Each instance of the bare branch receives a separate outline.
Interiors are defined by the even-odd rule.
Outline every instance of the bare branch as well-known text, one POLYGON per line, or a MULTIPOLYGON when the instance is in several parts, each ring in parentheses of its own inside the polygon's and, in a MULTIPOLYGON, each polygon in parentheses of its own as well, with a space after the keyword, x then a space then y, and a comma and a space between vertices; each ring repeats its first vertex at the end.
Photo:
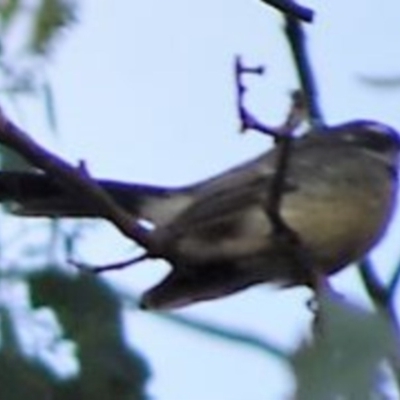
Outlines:
MULTIPOLYGON (((174 313, 170 313, 151 311, 153 315, 164 320, 178 325, 191 330, 213 336, 216 338, 230 341, 234 343, 241 344, 262 352, 269 356, 273 356, 282 361, 287 361, 290 356, 290 352, 279 345, 272 340, 265 339, 264 335, 260 337, 252 333, 213 323, 174 313)), ((119 294, 124 304, 128 307, 137 308, 138 306, 139 300, 134 294, 121 290, 119 294)))
POLYGON ((390 283, 387 288, 382 284, 375 272, 373 263, 368 259, 364 259, 359 264, 359 268, 364 284, 369 295, 376 308, 386 315, 395 337, 398 342, 397 351, 393 351, 389 356, 388 359, 396 379, 397 387, 400 388, 400 350, 400 327, 393 303, 393 294, 399 278, 399 269, 398 267, 390 283))
POLYGON ((266 209, 269 216, 277 232, 286 231, 290 230, 283 221, 279 214, 288 169, 294 131, 301 122, 304 114, 302 110, 304 103, 301 99, 301 97, 297 92, 292 95, 292 105, 285 122, 277 131, 279 132, 278 153, 275 169, 275 173, 271 185, 269 189, 268 202, 266 209))
POLYGON ((67 260, 72 265, 82 271, 96 274, 116 270, 120 270, 138 263, 145 260, 150 256, 146 253, 139 256, 134 257, 130 259, 110 264, 97 266, 80 262, 75 261, 71 259, 67 260))
MULTIPOLYGON (((292 93, 292 104, 285 121, 280 127, 274 128, 267 126, 256 119, 246 108, 244 104, 244 96, 246 88, 242 81, 242 76, 246 73, 261 75, 264 71, 262 67, 249 68, 244 66, 238 57, 236 63, 235 74, 238 97, 237 104, 238 111, 242 126, 242 130, 251 129, 273 137, 277 145, 277 153, 275 171, 271 184, 268 188, 268 194, 265 209, 272 226, 277 246, 283 249, 292 257, 293 261, 302 271, 306 280, 315 291, 318 297, 320 292, 324 290, 332 290, 326 278, 315 267, 312 257, 309 251, 304 245, 301 238, 284 220, 281 215, 281 205, 291 153, 292 142, 295 131, 307 116, 307 106, 305 97, 299 90, 292 93)), ((322 320, 317 311, 316 320, 322 320)))
POLYGON ((110 196, 93 180, 89 176, 87 171, 83 171, 82 167, 76 168, 42 147, 37 143, 26 133, 18 127, 5 116, 4 112, 0 108, 0 142, 16 151, 37 167, 64 184, 66 190, 71 192, 74 196, 79 196, 92 205, 93 209, 98 212, 98 216, 109 220, 126 236, 130 238, 151 252, 151 249, 153 244, 148 230, 140 225, 130 214, 116 204, 110 196))
POLYGON ((294 60, 296 70, 299 77, 302 92, 304 93, 308 117, 311 126, 318 127, 324 124, 324 120, 318 99, 318 93, 313 72, 307 50, 305 35, 301 24, 293 18, 287 17, 285 19, 285 31, 287 38, 294 60))
POLYGON ((248 67, 243 64, 241 58, 238 56, 235 61, 235 82, 237 94, 237 102, 236 104, 239 117, 241 124, 240 132, 245 132, 248 130, 254 130, 272 137, 277 141, 279 134, 276 128, 270 127, 261 122, 252 114, 248 111, 244 104, 244 97, 247 91, 247 89, 242 79, 245 74, 262 75, 265 70, 263 66, 252 67, 248 67))
POLYGON ((310 9, 302 6, 298 4, 291 0, 260 0, 264 3, 267 4, 283 13, 292 18, 297 18, 295 19, 301 20, 305 22, 313 22, 314 12, 310 9))
POLYGON ((388 303, 387 292, 385 286, 381 282, 375 272, 372 261, 368 258, 364 258, 359 264, 359 270, 364 283, 365 287, 367 291, 374 303, 377 307, 383 310, 387 307, 388 303))
POLYGON ((400 281, 400 265, 398 265, 389 283, 388 288, 388 295, 391 301, 393 301, 398 285, 400 281))

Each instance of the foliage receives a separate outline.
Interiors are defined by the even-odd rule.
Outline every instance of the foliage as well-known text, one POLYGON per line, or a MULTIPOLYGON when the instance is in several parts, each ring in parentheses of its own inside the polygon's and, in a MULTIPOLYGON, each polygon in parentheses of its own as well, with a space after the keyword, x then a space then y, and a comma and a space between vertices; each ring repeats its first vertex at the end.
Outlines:
POLYGON ((26 49, 34 55, 39 56, 48 55, 56 41, 62 31, 71 26, 76 21, 77 9, 76 3, 72 0, 41 0, 35 7, 31 7, 32 3, 22 0, 4 0, 0 6, 0 13, 1 29, 3 37, 11 32, 11 28, 15 28, 19 21, 18 21, 22 15, 27 15, 29 20, 30 30, 29 38, 26 49))
MULTIPOLYGON (((61 378, 39 359, 27 356, 19 339, 16 321, 5 305, 0 310, 0 334, 2 341, 0 352, 0 398, 12 400, 25 398, 75 400, 91 398, 101 400, 143 400, 147 398, 145 388, 149 373, 149 369, 144 359, 125 343, 121 318, 121 306, 117 296, 106 284, 95 276, 81 275, 73 277, 57 271, 57 265, 52 265, 47 269, 30 276, 27 282, 31 290, 32 304, 38 309, 45 307, 53 310, 64 331, 66 337, 76 343, 78 350, 79 373, 76 377, 61 378)), ((0 6, 0 19, 3 44, 0 54, 0 79, 8 83, 1 89, 14 104, 20 94, 39 95, 44 102, 49 128, 56 130, 55 108, 51 86, 45 77, 42 67, 48 57, 56 49, 61 33, 75 22, 77 11, 76 2, 69 0, 40 0, 33 9, 27 0, 4 0, 0 6), (19 53, 29 63, 18 70, 11 47, 13 43, 10 39, 21 23, 21 16, 28 17, 30 33, 26 42, 20 43, 19 53)), ((10 149, 0 146, 2 169, 23 170, 31 168, 23 158, 10 149)))
POLYGON ((70 0, 42 0, 40 5, 34 14, 33 19, 33 24, 30 44, 29 48, 33 53, 46 54, 50 51, 55 40, 62 30, 71 25, 76 19, 76 8, 74 3, 70 0))
POLYGON ((33 302, 36 307, 51 307, 57 314, 65 330, 67 336, 78 344, 78 357, 80 364, 80 374, 65 380, 59 377, 40 361, 32 357, 28 357, 22 352, 15 324, 6 308, 0 309, 2 346, 0 352, 0 398, 9 400, 25 398, 75 400, 91 398, 101 400, 143 400, 147 398, 144 388, 149 374, 148 368, 141 356, 127 346, 123 337, 118 298, 108 286, 94 276, 80 276, 74 277, 55 272, 53 268, 51 273, 46 271, 31 276, 30 281, 33 302))
POLYGON ((34 275, 30 278, 30 283, 33 304, 40 307, 49 306, 55 311, 68 337, 74 340, 78 347, 78 356, 80 363, 80 375, 74 380, 69 382, 69 390, 73 389, 74 394, 64 397, 74 399, 79 398, 141 400, 145 399, 144 389, 149 373, 147 365, 141 356, 127 346, 123 337, 120 302, 118 296, 101 280, 97 276, 82 274, 74 276, 69 276, 57 271, 57 266, 50 266, 48 270, 34 275))
POLYGON ((396 354, 396 340, 386 318, 380 312, 370 312, 334 296, 327 295, 319 302, 324 320, 322 326, 323 332, 319 333, 311 343, 305 343, 293 355, 291 359, 292 368, 297 380, 297 400, 319 399, 323 400, 346 399, 378 399, 385 391, 385 384, 388 380, 388 376, 383 367, 388 354, 396 354))

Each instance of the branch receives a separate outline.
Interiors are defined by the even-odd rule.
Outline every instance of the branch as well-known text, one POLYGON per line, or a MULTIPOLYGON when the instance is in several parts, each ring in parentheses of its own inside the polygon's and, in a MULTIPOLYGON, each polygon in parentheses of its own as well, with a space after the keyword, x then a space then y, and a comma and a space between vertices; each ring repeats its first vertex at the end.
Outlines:
POLYGON ((112 271, 124 269, 129 266, 136 264, 145 260, 149 258, 149 254, 145 253, 138 256, 133 257, 133 258, 110 264, 102 265, 95 265, 79 262, 69 258, 68 262, 75 267, 82 271, 86 272, 90 272, 96 274, 112 271))
POLYGON ((285 14, 289 17, 304 21, 305 22, 312 22, 313 20, 314 14, 313 10, 302 6, 298 4, 291 0, 260 0, 264 3, 280 11, 285 14))
MULTIPOLYGON (((276 246, 280 247, 284 253, 289 254, 293 260, 295 265, 299 268, 305 277, 304 281, 308 283, 314 291, 318 300, 321 294, 332 294, 333 290, 324 274, 316 268, 314 260, 309 248, 304 244, 301 236, 287 224, 281 214, 281 206, 286 183, 292 149, 294 129, 302 122, 304 115, 304 97, 298 92, 294 92, 292 99, 292 106, 287 119, 280 130, 281 138, 277 145, 277 152, 275 170, 271 183, 268 189, 268 194, 266 208, 266 212, 273 228, 273 237, 276 241, 276 246)), ((315 314, 315 322, 317 327, 321 326, 322 316, 318 307, 315 314)))
MULTIPOLYGON (((286 13, 285 18, 285 32, 293 57, 303 94, 304 94, 309 122, 312 127, 318 128, 324 125, 324 118, 320 107, 316 82, 306 45, 306 41, 304 31, 300 22, 286 13)), ((400 265, 396 270, 387 288, 380 282, 373 269, 372 263, 366 258, 360 265, 360 270, 366 289, 375 305, 386 314, 393 330, 397 338, 399 337, 400 329, 398 321, 393 304, 394 293, 400 279, 400 265)), ((388 357, 391 364, 397 381, 397 387, 400 388, 400 354, 397 352, 388 357)))
POLYGON ((389 303, 388 294, 386 289, 379 279, 373 267, 373 263, 370 259, 364 258, 359 264, 359 270, 366 289, 373 302, 377 307, 383 311, 388 307, 389 303))
MULTIPOLYGON (((302 121, 304 114, 303 110, 305 105, 302 95, 298 92, 294 92, 292 96, 292 105, 286 120, 277 131, 279 134, 278 138, 276 163, 274 175, 269 189, 267 207, 266 207, 268 215, 274 227, 277 234, 284 232, 288 233, 292 230, 285 223, 280 215, 281 204, 284 192, 289 165, 289 161, 291 154, 294 131, 302 121)), ((290 236, 298 236, 291 232, 290 236)))
POLYGON ((109 220, 126 236, 145 248, 150 252, 153 247, 153 242, 150 236, 150 231, 141 226, 135 218, 123 209, 93 180, 89 176, 83 168, 76 168, 42 147, 37 143, 26 133, 8 119, 0 107, 0 142, 16 151, 24 157, 35 166, 44 171, 58 181, 63 182, 63 187, 73 195, 81 197, 88 203, 98 212, 98 216, 109 220))
POLYGON ((391 279, 388 286, 388 295, 391 301, 393 301, 394 297, 400 281, 400 265, 398 265, 395 270, 391 279))
POLYGON ((397 388, 400 388, 400 328, 393 303, 395 289, 397 285, 399 277, 399 266, 396 270, 388 286, 386 287, 382 284, 375 272, 374 266, 370 259, 366 258, 359 263, 359 270, 366 289, 375 307, 386 316, 391 328, 398 343, 397 350, 392 352, 389 356, 389 363, 391 364, 397 383, 397 388))
POLYGON ((280 346, 271 341, 250 333, 233 328, 226 327, 212 323, 171 313, 168 314, 164 313, 154 313, 158 316, 187 328, 195 330, 222 339, 227 340, 254 348, 265 353, 269 356, 273 355, 277 358, 283 361, 287 361, 289 357, 289 351, 285 350, 280 346))
POLYGON ((262 75, 266 69, 262 66, 252 67, 248 67, 243 64, 241 59, 238 55, 235 60, 235 83, 237 95, 237 100, 236 105, 241 125, 240 131, 244 133, 248 130, 254 130, 272 137, 277 141, 279 135, 276 128, 268 126, 261 122, 252 114, 248 111, 244 104, 244 97, 247 91, 247 88, 243 82, 243 78, 245 74, 254 75, 262 75))
POLYGON ((244 75, 260 75, 264 74, 265 70, 264 66, 249 67, 244 64, 240 56, 237 56, 235 60, 235 83, 237 95, 236 106, 239 118, 241 124, 240 131, 244 133, 248 130, 253 130, 272 137, 277 142, 285 136, 294 132, 306 117, 306 106, 305 99, 302 93, 298 91, 294 91, 292 94, 292 103, 291 108, 285 121, 282 125, 275 127, 267 125, 259 120, 246 108, 244 100, 248 89, 247 88, 243 81, 244 75))
POLYGON ((304 31, 301 24, 293 18, 287 17, 285 19, 285 32, 294 60, 296 70, 300 81, 300 85, 305 99, 310 126, 317 127, 324 125, 324 120, 318 99, 318 94, 313 71, 310 61, 306 45, 306 41, 304 31))
POLYGON ((241 124, 241 131, 252 129, 263 134, 273 137, 277 145, 276 163, 272 180, 268 188, 267 201, 265 207, 265 211, 271 223, 273 234, 277 247, 281 248, 283 252, 291 255, 293 261, 302 271, 305 277, 305 281, 309 283, 316 293, 317 298, 322 291, 332 293, 332 290, 326 278, 315 268, 313 259, 310 252, 302 242, 302 238, 288 225, 281 215, 281 204, 285 187, 294 136, 294 132, 304 120, 307 115, 307 102, 302 92, 296 90, 292 95, 292 103, 285 122, 279 127, 273 128, 261 122, 247 110, 244 104, 244 96, 247 90, 242 80, 243 74, 254 74, 261 75, 264 71, 264 67, 246 67, 238 56, 235 65, 235 79, 237 91, 237 108, 241 124))
MULTIPOLYGON (((274 356, 283 361, 288 361, 290 354, 290 352, 274 342, 245 331, 208 322, 174 313, 170 313, 151 311, 152 314, 168 322, 177 324, 185 328, 216 337, 217 338, 248 346, 255 349, 263 352, 270 356, 274 356)), ((139 302, 136 296, 130 292, 120 291, 119 294, 121 297, 124 304, 129 307, 137 308, 139 302)))
POLYGON ((373 264, 370 259, 366 258, 359 263, 359 270, 366 289, 372 301, 377 308, 386 314, 391 323, 393 328, 396 332, 396 336, 400 338, 400 328, 398 320, 396 316, 395 310, 393 302, 394 302, 395 289, 398 283, 399 275, 399 268, 396 269, 391 280, 387 286, 383 285, 376 273, 373 264))

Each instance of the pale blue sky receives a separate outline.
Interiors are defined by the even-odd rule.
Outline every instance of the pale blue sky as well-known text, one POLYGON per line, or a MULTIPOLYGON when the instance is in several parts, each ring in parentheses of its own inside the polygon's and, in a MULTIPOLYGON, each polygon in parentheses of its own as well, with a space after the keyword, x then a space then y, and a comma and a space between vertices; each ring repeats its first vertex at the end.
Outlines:
MULTIPOLYGON (((266 139, 255 135, 240 136, 234 101, 233 58, 240 53, 248 63, 267 65, 267 76, 248 80, 250 91, 247 103, 259 117, 272 124, 282 122, 288 107, 288 93, 297 86, 292 64, 284 37, 280 15, 257 0, 147 1, 132 0, 128 2, 85 0, 82 7, 79 26, 65 35, 62 47, 47 70, 55 92, 61 139, 55 139, 48 133, 40 106, 29 102, 24 123, 28 130, 38 132, 37 138, 70 160, 84 159, 93 175, 168 185, 181 184, 204 178, 263 151, 269 144, 266 139)), ((400 5, 394 0, 385 2, 336 0, 328 2, 308 1, 303 3, 316 10, 315 23, 307 27, 312 58, 317 74, 323 109, 329 122, 334 123, 357 118, 372 118, 400 127, 400 91, 373 90, 362 85, 357 78, 362 75, 400 75, 400 5)), ((126 313, 128 340, 146 355, 154 372, 148 390, 157 400, 238 400, 285 399, 290 393, 293 383, 284 365, 255 351, 188 331, 165 322, 147 313, 130 311, 126 313)), ((304 289, 281 291, 259 287, 229 298, 188 307, 178 313, 196 316, 258 334, 291 349, 308 331, 309 314, 304 303, 311 294, 304 289)), ((89 232, 83 251, 89 261, 103 263, 127 256, 130 246, 111 227, 89 232)), ((106 277, 124 289, 138 293, 159 279, 167 266, 152 262, 130 270, 110 274, 106 277)), ((353 269, 334 279, 337 289, 351 297, 361 298, 357 275, 353 269)), ((390 266, 399 254, 396 232, 378 251, 383 267, 390 266)))

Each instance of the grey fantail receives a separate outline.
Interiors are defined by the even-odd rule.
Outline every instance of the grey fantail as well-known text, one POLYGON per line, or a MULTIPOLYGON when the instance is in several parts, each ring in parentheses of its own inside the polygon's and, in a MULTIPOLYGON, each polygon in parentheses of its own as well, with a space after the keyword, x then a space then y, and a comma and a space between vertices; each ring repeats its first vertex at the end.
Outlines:
MULTIPOLYGON (((178 188, 170 188, 105 180, 98 181, 117 203, 138 218, 153 223, 151 235, 168 250, 166 259, 173 268, 162 282, 144 294, 141 306, 148 308, 172 308, 203 300, 221 297, 259 283, 270 282, 288 286, 308 284, 308 276, 281 247, 276 245, 272 224, 266 211, 266 205, 275 172, 278 150, 275 148, 248 162, 202 182, 178 188)), ((397 186, 397 165, 400 152, 400 138, 395 130, 381 123, 361 120, 313 130, 293 140, 280 212, 284 221, 298 236, 309 252, 315 269, 328 276, 364 256, 381 238, 387 227, 394 208, 397 186)), ((96 217, 95 212, 90 204, 66 192, 62 184, 41 173, 0 172, 0 201, 13 201, 15 213, 26 216, 71 217, 96 217)))

